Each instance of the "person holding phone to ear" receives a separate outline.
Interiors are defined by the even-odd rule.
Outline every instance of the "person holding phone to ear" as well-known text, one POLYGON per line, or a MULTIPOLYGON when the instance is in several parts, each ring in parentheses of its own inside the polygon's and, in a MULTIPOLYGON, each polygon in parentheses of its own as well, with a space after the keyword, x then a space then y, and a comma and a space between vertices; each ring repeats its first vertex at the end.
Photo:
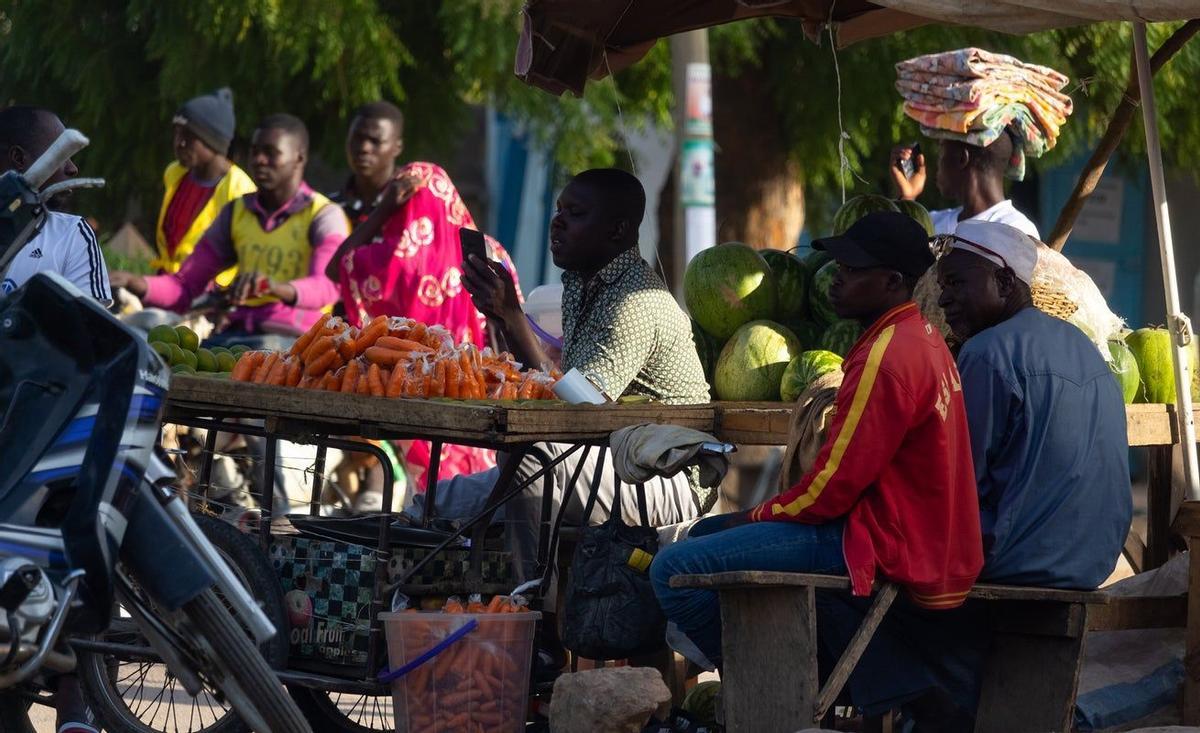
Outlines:
MULTIPOLYGON (((482 240, 488 258, 504 267, 517 283, 516 269, 504 248, 493 238, 478 233, 476 224, 447 172, 434 163, 416 161, 397 166, 397 159, 402 151, 403 113, 392 103, 377 102, 362 106, 353 116, 346 144, 347 161, 353 173, 341 195, 336 197, 355 227, 327 265, 326 275, 338 285, 347 321, 361 328, 376 316, 402 316, 447 328, 457 343, 471 343, 481 348, 490 344, 487 320, 476 308, 463 286, 464 266, 460 229, 474 232, 475 241, 482 240)), ((444 447, 439 473, 442 478, 494 467, 493 453, 482 449, 449 445, 444 447)), ((405 441, 399 453, 413 483, 423 491, 429 459, 429 444, 424 441, 405 441)))

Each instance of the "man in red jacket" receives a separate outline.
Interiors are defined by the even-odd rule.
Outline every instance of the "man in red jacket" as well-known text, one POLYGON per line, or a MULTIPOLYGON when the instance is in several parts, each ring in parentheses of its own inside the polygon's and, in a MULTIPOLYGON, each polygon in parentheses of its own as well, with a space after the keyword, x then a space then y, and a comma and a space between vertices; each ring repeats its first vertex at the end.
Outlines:
POLYGON ((940 333, 925 321, 911 297, 916 281, 934 262, 924 230, 906 215, 892 212, 866 215, 842 236, 816 241, 813 248, 827 250, 839 266, 829 294, 838 317, 860 321, 866 331, 847 356, 828 437, 813 468, 792 489, 749 511, 707 518, 694 525, 687 540, 660 551, 650 570, 655 590, 668 617, 714 664, 720 661, 720 610, 715 591, 669 588, 669 579, 678 574, 755 570, 849 574, 855 596, 867 596, 877 575, 902 584, 913 604, 922 609, 946 609, 961 606, 983 564, 979 514, 967 423, 958 372, 940 333))

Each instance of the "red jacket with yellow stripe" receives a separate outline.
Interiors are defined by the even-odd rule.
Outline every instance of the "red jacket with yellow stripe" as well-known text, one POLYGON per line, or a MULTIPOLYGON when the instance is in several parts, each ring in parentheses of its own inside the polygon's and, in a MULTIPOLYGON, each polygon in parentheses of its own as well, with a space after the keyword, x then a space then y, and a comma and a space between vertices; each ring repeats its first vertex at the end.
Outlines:
POLYGON ((835 410, 826 440, 812 469, 790 490, 752 510, 752 521, 794 521, 817 524, 845 517, 843 551, 855 595, 869 595, 876 572, 905 586, 915 603, 926 608, 952 608, 961 605, 983 565, 979 511, 967 422, 957 368, 939 332, 923 318, 912 301, 886 313, 856 343, 843 364, 845 377, 836 397, 835 410))

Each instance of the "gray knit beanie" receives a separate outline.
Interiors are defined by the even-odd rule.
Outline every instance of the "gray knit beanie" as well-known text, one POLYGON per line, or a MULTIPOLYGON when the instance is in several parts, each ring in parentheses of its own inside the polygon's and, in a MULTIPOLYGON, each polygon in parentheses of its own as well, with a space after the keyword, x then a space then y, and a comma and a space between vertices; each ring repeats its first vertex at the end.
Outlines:
POLYGON ((232 91, 226 87, 216 90, 214 93, 193 98, 182 105, 174 117, 173 122, 187 127, 209 147, 221 155, 227 154, 235 132, 235 121, 232 91))

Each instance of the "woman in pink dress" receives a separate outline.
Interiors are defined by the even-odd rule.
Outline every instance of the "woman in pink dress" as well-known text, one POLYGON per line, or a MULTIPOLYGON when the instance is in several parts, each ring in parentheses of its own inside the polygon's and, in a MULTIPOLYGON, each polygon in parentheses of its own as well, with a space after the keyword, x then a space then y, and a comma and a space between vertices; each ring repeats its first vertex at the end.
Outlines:
MULTIPOLYGON (((372 213, 348 237, 332 260, 327 274, 339 284, 347 321, 360 327, 379 315, 409 317, 430 325, 438 324, 448 329, 458 343, 470 342, 480 348, 491 345, 485 317, 476 310, 469 295, 461 285, 462 259, 459 237, 460 227, 478 228, 445 170, 428 162, 412 162, 400 168, 372 213)), ((457 445, 444 445, 439 465, 439 479, 476 472, 496 465, 493 451, 457 445)), ((414 491, 424 492, 431 455, 428 441, 402 441, 401 457, 414 491)), ((516 268, 500 243, 485 235, 490 256, 516 276, 516 268)))

